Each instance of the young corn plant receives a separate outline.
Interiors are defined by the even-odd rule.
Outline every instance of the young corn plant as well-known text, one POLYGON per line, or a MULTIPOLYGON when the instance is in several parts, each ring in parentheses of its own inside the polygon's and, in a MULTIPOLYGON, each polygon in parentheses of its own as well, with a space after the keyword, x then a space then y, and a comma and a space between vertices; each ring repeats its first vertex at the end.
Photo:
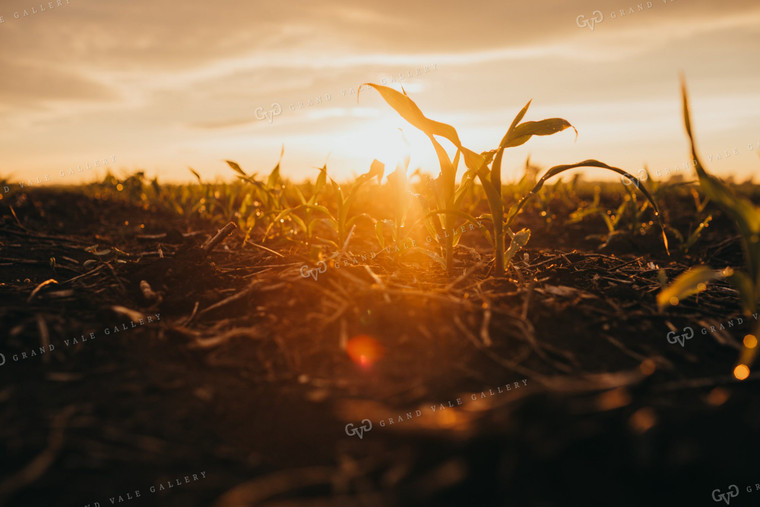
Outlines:
MULTIPOLYGON (((443 242, 444 256, 443 261, 436 256, 430 255, 434 260, 438 260, 450 274, 453 268, 453 252, 461 237, 455 230, 456 217, 462 218, 471 223, 477 224, 478 220, 470 214, 465 212, 462 204, 468 190, 473 186, 473 174, 466 174, 458 186, 456 180, 461 151, 457 151, 453 160, 449 159, 448 155, 441 145, 432 137, 430 137, 436 151, 441 171, 438 176, 432 183, 431 188, 435 204, 434 209, 424 217, 431 235, 443 242), (438 218, 438 225, 432 219, 438 218)), ((487 215, 481 219, 488 219, 487 215)))
MULTIPOLYGON (((490 170, 485 162, 475 171, 483 187, 486 194, 493 222, 493 241, 495 256, 494 263, 497 276, 503 276, 512 257, 521 248, 525 246, 530 237, 530 230, 526 229, 513 233, 509 227, 511 220, 504 224, 504 208, 503 189, 501 181, 501 169, 504 150, 511 147, 516 147, 526 143, 534 135, 545 136, 560 132, 568 128, 574 128, 568 121, 560 118, 545 119, 537 122, 531 121, 521 122, 527 112, 531 102, 530 100, 515 117, 495 152, 490 170), (510 247, 505 251, 505 233, 511 237, 510 247)), ((539 191, 540 187, 534 187, 533 196, 539 191)))
POLYGON ((306 198, 302 190, 297 186, 293 187, 297 196, 301 204, 294 207, 283 210, 275 217, 274 221, 283 220, 288 217, 296 223, 306 235, 307 241, 311 241, 314 231, 315 224, 319 223, 319 219, 315 216, 315 212, 323 213, 329 215, 329 210, 323 206, 319 205, 318 199, 326 186, 327 174, 327 169, 325 164, 319 170, 319 174, 312 189, 309 199, 306 198), (303 211, 303 217, 299 216, 296 212, 303 211))
MULTIPOLYGON (((473 222, 478 220, 457 208, 457 193, 464 193, 463 185, 475 176, 479 178, 485 192, 492 222, 491 240, 494 250, 494 271, 497 276, 505 276, 508 262, 515 253, 526 244, 531 233, 527 228, 514 233, 510 229, 511 223, 527 201, 539 192, 546 180, 567 170, 582 167, 599 167, 618 173, 633 181, 651 203, 661 227, 666 249, 667 242, 657 206, 649 193, 634 176, 623 170, 595 160, 588 160, 575 164, 556 166, 548 170, 522 199, 510 209, 505 221, 501 177, 502 156, 505 149, 522 145, 535 135, 550 135, 572 127, 566 120, 559 118, 521 122, 530 105, 529 101, 514 119, 496 150, 478 154, 463 146, 455 129, 450 125, 427 118, 407 94, 381 85, 369 83, 363 85, 373 87, 381 96, 401 117, 428 136, 439 158, 441 172, 438 179, 441 199, 439 203, 440 209, 433 212, 444 214, 446 228, 451 230, 454 216, 459 216, 473 222), (459 189, 455 188, 456 169, 460 154, 468 170, 459 189), (436 136, 445 138, 458 149, 453 164, 443 147, 436 141, 436 136), (505 239, 508 234, 511 240, 509 248, 505 250, 505 239)), ((446 243, 446 269, 451 273, 453 238, 446 243)))
POLYGON ((409 189, 409 183, 407 173, 410 160, 408 155, 402 162, 398 164, 395 170, 387 176, 387 183, 391 189, 393 214, 393 221, 378 220, 375 225, 376 233, 378 241, 383 249, 386 249, 385 240, 384 229, 387 222, 391 223, 391 235, 393 244, 398 245, 406 240, 406 235, 405 224, 410 207, 411 201, 411 195, 409 189))
MULTIPOLYGON (((672 284, 661 291, 657 296, 658 306, 662 309, 670 305, 677 305, 680 300, 705 290, 708 282, 718 279, 726 279, 735 286, 739 294, 743 311, 746 316, 757 314, 760 297, 760 209, 747 199, 738 195, 726 184, 706 171, 697 153, 690 118, 690 111, 685 81, 682 77, 681 87, 685 128, 687 133, 701 191, 729 217, 739 232, 745 260, 745 271, 731 268, 716 270, 704 265, 695 267, 676 277, 672 284)), ((747 378, 757 355, 758 338, 760 330, 760 321, 756 321, 753 331, 743 339, 744 348, 740 354, 734 369, 734 376, 741 381, 747 378)))
POLYGON ((244 244, 249 239, 252 230, 257 222, 269 223, 264 238, 268 236, 272 226, 278 223, 282 229, 283 224, 272 219, 283 206, 287 207, 282 190, 283 183, 279 173, 283 152, 281 152, 280 159, 270 174, 266 183, 256 179, 257 173, 247 174, 238 163, 230 160, 224 160, 237 175, 238 179, 254 186, 253 198, 249 192, 243 199, 239 213, 247 212, 252 205, 256 208, 253 213, 245 216, 245 237, 244 244))
POLYGON ((337 248, 343 250, 347 245, 349 235, 356 221, 360 218, 365 218, 371 221, 374 221, 368 214, 364 213, 348 218, 348 216, 351 206, 355 200, 362 185, 368 182, 373 178, 377 178, 379 184, 385 171, 384 164, 377 160, 373 160, 369 171, 361 175, 357 178, 348 192, 344 194, 343 189, 330 177, 331 186, 336 197, 337 216, 330 215, 329 223, 335 231, 338 239, 337 248))
POLYGON ((428 119, 408 96, 388 87, 371 83, 367 83, 361 86, 369 86, 378 91, 384 100, 409 123, 426 134, 432 143, 439 161, 440 173, 434 184, 434 191, 437 208, 431 214, 440 216, 441 225, 445 233, 445 263, 447 271, 451 272, 453 268, 453 257, 454 239, 453 234, 447 234, 454 229, 455 217, 459 216, 477 224, 477 220, 463 212, 459 207, 466 191, 468 182, 464 181, 458 188, 456 182, 457 167, 460 155, 464 158, 468 167, 475 166, 479 167, 487 160, 482 156, 462 146, 457 133, 453 127, 447 124, 428 119), (458 148, 453 162, 434 136, 439 136, 447 139, 458 148))
POLYGON ((326 186, 327 174, 326 166, 322 167, 316 182, 315 191, 308 201, 300 194, 302 203, 294 207, 284 209, 274 218, 273 223, 277 223, 287 218, 291 219, 311 238, 314 226, 320 220, 325 220, 335 233, 337 241, 321 238, 321 240, 341 251, 345 249, 350 239, 350 232, 358 219, 363 218, 374 221, 368 214, 362 213, 349 218, 349 211, 358 194, 361 187, 375 177, 380 181, 384 173, 384 164, 374 159, 368 172, 359 176, 348 191, 344 193, 340 185, 331 178, 330 182, 336 203, 336 214, 334 214, 326 207, 317 203, 317 197, 326 186), (316 211, 327 216, 323 219, 318 219, 309 213, 316 211), (296 213, 301 211, 308 213, 306 221, 296 213))

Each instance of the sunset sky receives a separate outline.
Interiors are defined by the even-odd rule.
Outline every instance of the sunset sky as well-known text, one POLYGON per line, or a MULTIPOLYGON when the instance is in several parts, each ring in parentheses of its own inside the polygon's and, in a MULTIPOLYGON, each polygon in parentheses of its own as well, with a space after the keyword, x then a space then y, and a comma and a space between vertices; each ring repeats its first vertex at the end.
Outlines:
POLYGON ((246 171, 269 172, 284 145, 283 175, 298 180, 312 175, 327 160, 329 173, 341 179, 367 170, 373 157, 393 165, 408 149, 414 166, 435 169, 429 142, 400 119, 370 88, 362 91, 357 104, 356 89, 361 82, 385 83, 400 90, 399 81, 428 117, 453 124, 466 147, 480 151, 494 148, 521 107, 533 98, 526 120, 563 116, 579 130, 578 138, 570 131, 532 141, 504 156, 504 179, 516 177, 527 155, 543 167, 593 158, 636 172, 646 163, 653 169, 691 176, 680 110, 678 76, 681 70, 687 75, 699 148, 708 167, 721 176, 734 174, 742 178, 756 174, 760 165, 760 5, 757 0, 547 1, 420 2, 402 1, 179 2, 166 0, 67 0, 48 2, 3 0, 0 4, 0 123, 0 177, 23 179, 48 176, 50 183, 74 183, 104 174, 101 168, 77 173, 75 168, 106 159, 120 171, 142 169, 164 181, 189 181, 191 166, 206 178, 233 176, 222 160, 235 159, 246 171))

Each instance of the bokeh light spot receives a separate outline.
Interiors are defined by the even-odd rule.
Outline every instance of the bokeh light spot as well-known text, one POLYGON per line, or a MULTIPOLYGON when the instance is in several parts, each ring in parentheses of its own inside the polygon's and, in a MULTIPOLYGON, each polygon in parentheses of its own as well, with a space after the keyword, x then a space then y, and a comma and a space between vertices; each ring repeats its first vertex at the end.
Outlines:
POLYGON ((358 335, 349 339, 346 343, 346 349, 347 353, 353 362, 365 368, 370 367, 378 361, 384 356, 384 349, 378 341, 370 336, 366 335, 358 335))
POLYGON ((723 404, 728 400, 729 396, 729 392, 725 389, 718 387, 712 390, 707 397, 706 401, 711 405, 715 406, 719 406, 723 404))
POLYGON ((653 409, 649 407, 645 407, 638 410, 632 414, 629 420, 629 424, 634 433, 641 434, 652 428, 657 423, 657 417, 653 409))
POLYGON ((738 364, 735 368, 733 373, 736 379, 741 380, 745 380, 750 375, 750 370, 748 366, 743 364, 738 364))

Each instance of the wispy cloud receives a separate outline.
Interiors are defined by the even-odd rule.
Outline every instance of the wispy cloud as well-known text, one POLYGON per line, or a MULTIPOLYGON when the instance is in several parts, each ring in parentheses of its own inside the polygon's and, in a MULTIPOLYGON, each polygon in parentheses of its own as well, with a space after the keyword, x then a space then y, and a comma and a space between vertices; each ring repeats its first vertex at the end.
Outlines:
POLYGON ((0 83, 1 143, 11 147, 5 163, 37 172, 58 155, 103 146, 107 152, 130 151, 119 159, 184 175, 185 165, 169 158, 190 142, 198 159, 215 165, 232 146, 239 158, 263 164, 262 143, 287 144, 293 161, 320 160, 329 152, 337 171, 346 171, 351 157, 336 139, 346 133, 347 121, 390 121, 394 114, 371 92, 356 101, 356 88, 364 81, 383 81, 398 87, 398 79, 431 116, 456 124, 471 143, 487 147, 527 99, 534 98, 533 114, 564 115, 605 140, 612 135, 651 139, 652 159, 664 156, 663 137, 675 142, 681 134, 677 114, 677 73, 683 69, 691 81, 695 114, 702 109, 714 134, 738 136, 757 121, 756 84, 760 71, 750 63, 760 40, 760 8, 755 1, 655 0, 647 10, 611 19, 612 11, 636 7, 636 2, 617 0, 605 4, 605 20, 592 31, 577 27, 577 15, 590 15, 600 5, 590 0, 567 4, 546 0, 520 3, 489 1, 478 9, 457 2, 419 3, 397 0, 380 3, 311 2, 295 0, 286 4, 234 1, 182 3, 160 0, 144 4, 71 0, 70 6, 17 20, 12 15, 35 3, 11 0, 0 7, 3 79, 0 83), (274 121, 258 119, 255 113, 276 104, 283 110, 274 121), (304 142, 313 129, 319 129, 319 142, 304 142), (731 96, 743 98, 744 108, 738 102, 721 100, 731 96), (645 128, 646 117, 656 119, 656 125, 645 128), (41 142, 48 148, 43 158, 38 151, 41 142))

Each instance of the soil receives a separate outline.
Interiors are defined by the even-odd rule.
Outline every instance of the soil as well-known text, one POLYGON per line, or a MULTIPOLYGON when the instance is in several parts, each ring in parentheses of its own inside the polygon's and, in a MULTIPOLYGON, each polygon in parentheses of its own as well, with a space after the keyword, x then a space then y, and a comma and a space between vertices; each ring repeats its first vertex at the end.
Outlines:
MULTIPOLYGON (((574 223, 526 212, 519 225, 532 229, 530 244, 516 256, 506 278, 492 278, 489 251, 477 231, 465 233, 451 277, 415 256, 400 265, 387 253, 351 266, 328 264, 310 276, 307 248, 290 243, 245 244, 238 230, 207 248, 220 225, 67 189, 38 188, 0 200, 0 448, 0 504, 12 506, 158 505, 175 506, 469 505, 564 506, 716 505, 715 495, 738 491, 725 504, 760 505, 759 431, 760 399, 756 373, 740 383, 731 374, 741 340, 755 320, 740 314, 736 292, 724 283, 711 284, 705 292, 661 313, 655 304, 661 267, 670 278, 702 261, 716 268, 743 264, 739 238, 720 212, 690 252, 665 252, 656 226, 645 234, 621 233, 604 243, 594 236, 606 230, 600 218, 574 223), (683 345, 667 342, 667 334, 695 331, 683 345)), ((665 217, 672 226, 685 231, 697 219, 687 211, 665 217)), ((359 234, 355 250, 368 253, 377 249, 359 234)), ((687 197, 667 209, 690 210, 687 197)))

